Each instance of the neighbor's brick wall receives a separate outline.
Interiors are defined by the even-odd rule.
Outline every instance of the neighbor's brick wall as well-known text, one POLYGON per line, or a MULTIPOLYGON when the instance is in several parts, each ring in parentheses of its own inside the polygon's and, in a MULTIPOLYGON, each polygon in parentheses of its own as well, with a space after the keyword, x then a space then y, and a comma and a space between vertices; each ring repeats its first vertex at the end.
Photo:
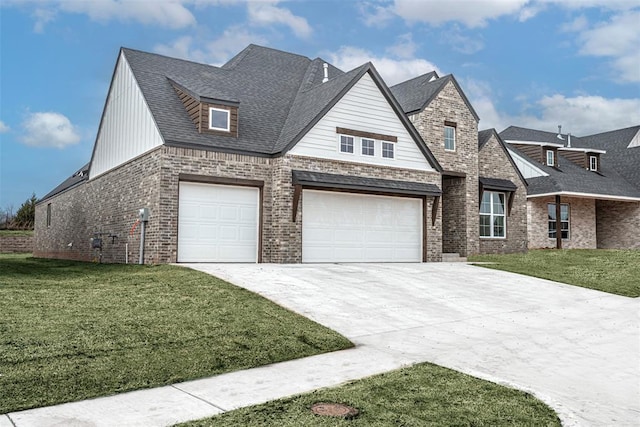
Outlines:
POLYGON ((42 202, 36 206, 34 242, 34 256, 41 257, 72 259, 90 261, 117 262, 121 263, 125 261, 125 248, 129 243, 129 263, 138 263, 140 227, 132 237, 128 233, 138 217, 138 209, 145 207, 149 208, 151 215, 146 234, 145 263, 167 262, 158 256, 158 251, 161 217, 159 213, 160 147, 130 162, 42 202), (102 251, 91 248, 91 238, 102 233, 103 247, 102 251), (46 212, 48 203, 51 203, 51 227, 46 226, 46 212))
POLYGON ((640 249, 640 203, 636 202, 603 201, 599 199, 596 203, 596 213, 597 221, 596 225, 597 243, 597 248, 608 249, 640 249))
MULTIPOLYGON (((479 249, 478 184, 478 123, 453 83, 449 82, 429 105, 421 112, 409 117, 431 151, 445 170, 466 173, 464 202, 443 196, 442 205, 450 204, 451 209, 444 207, 447 216, 456 216, 460 221, 451 221, 443 227, 442 233, 445 238, 458 233, 457 227, 464 227, 463 240, 454 245, 459 248, 458 252, 462 257, 477 253, 479 249), (456 122, 456 148, 455 152, 444 151, 444 121, 456 122)), ((451 197, 459 197, 452 192, 451 197)))
MULTIPOLYGON (((299 201, 298 212, 295 223, 291 222, 293 197, 292 170, 301 170, 395 180, 402 180, 435 184, 439 187, 441 178, 439 173, 368 165, 356 163, 309 158, 298 156, 287 155, 275 161, 274 166, 276 170, 274 174, 274 219, 279 235, 286 238, 276 243, 276 250, 280 258, 273 262, 301 262, 302 256, 302 208, 303 194, 299 201)), ((433 205, 433 198, 429 197, 427 201, 427 261, 441 261, 442 247, 442 220, 441 203, 438 207, 437 219, 435 225, 431 226, 431 213, 433 205)))
POLYGON ((163 214, 160 235, 159 259, 163 262, 176 262, 178 246, 178 218, 179 212, 178 205, 179 173, 213 177, 238 178, 252 180, 261 180, 265 182, 262 193, 263 204, 262 229, 262 262, 280 262, 272 257, 273 241, 275 240, 272 215, 273 191, 271 176, 273 159, 267 158, 228 153, 164 146, 162 150, 162 167, 160 187, 161 191, 159 207, 163 214))
POLYGON ((33 252, 34 242, 34 236, 0 236, 0 253, 29 253, 33 252))
POLYGON ((506 219, 506 238, 502 239, 480 238, 480 253, 509 253, 526 251, 528 246, 527 223, 527 193, 526 184, 521 179, 517 171, 511 163, 496 138, 492 136, 485 144, 479 152, 479 175, 483 177, 505 179, 510 180, 518 187, 513 196, 514 198, 511 213, 506 219))
MULTIPOLYGON (((562 197, 561 204, 568 203, 570 207, 570 230, 569 239, 563 239, 562 246, 565 249, 593 249, 597 248, 596 239, 596 204, 594 199, 587 199, 562 197)), ((547 203, 555 203, 555 197, 541 198, 529 199, 527 208, 529 244, 529 249, 544 248, 556 248, 556 238, 548 238, 548 216, 547 203)))

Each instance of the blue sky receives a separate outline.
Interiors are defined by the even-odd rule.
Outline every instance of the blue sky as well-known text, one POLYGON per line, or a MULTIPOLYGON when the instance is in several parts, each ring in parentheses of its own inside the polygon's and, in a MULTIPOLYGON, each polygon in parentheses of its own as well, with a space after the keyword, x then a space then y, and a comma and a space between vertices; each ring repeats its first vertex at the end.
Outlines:
POLYGON ((390 85, 435 69, 441 75, 454 73, 481 118, 480 129, 495 127, 499 131, 512 124, 552 131, 563 124, 563 131, 584 135, 640 124, 640 0, 354 0, 350 1, 142 0, 3 0, 0 13, 0 208, 16 208, 34 192, 40 198, 89 160, 119 48, 122 46, 220 65, 251 42, 312 57, 319 56, 346 71, 370 60, 390 85))

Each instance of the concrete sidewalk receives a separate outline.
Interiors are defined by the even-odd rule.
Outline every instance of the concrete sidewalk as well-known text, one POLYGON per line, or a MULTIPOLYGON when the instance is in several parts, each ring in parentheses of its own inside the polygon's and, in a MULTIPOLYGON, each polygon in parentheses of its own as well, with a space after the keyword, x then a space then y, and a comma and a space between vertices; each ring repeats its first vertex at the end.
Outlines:
POLYGON ((0 417, 0 427, 77 425, 82 426, 163 426, 198 418, 387 371, 417 362, 429 361, 483 378, 531 392, 555 409, 565 425, 597 426, 606 425, 631 426, 640 425, 640 354, 639 300, 458 263, 439 264, 328 265, 196 265, 192 267, 218 276, 258 293, 340 332, 357 344, 357 348, 159 388, 8 414, 0 417))

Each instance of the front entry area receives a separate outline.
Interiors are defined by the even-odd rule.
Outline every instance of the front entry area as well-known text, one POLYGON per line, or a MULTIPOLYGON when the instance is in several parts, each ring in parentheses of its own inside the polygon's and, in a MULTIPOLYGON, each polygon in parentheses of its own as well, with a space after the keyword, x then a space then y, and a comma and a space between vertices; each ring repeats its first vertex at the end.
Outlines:
POLYGON ((399 197, 312 190, 304 190, 302 197, 302 263, 350 262, 422 262, 423 222, 423 199, 417 198, 399 197))
POLYGON ((258 261, 259 223, 259 188, 250 187, 189 182, 179 182, 178 236, 178 245, 177 262, 245 262, 254 263, 258 261))

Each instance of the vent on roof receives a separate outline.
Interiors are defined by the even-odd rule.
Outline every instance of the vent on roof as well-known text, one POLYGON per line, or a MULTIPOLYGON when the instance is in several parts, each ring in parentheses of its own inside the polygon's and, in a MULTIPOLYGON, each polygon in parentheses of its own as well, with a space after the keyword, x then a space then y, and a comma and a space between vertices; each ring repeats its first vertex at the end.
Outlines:
POLYGON ((558 131, 557 138, 561 140, 565 140, 564 139, 562 135, 561 130, 562 126, 560 125, 558 125, 558 131))
POLYGON ((329 80, 328 75, 328 64, 326 63, 323 64, 324 73, 324 77, 322 81, 322 83, 326 83, 329 80))

